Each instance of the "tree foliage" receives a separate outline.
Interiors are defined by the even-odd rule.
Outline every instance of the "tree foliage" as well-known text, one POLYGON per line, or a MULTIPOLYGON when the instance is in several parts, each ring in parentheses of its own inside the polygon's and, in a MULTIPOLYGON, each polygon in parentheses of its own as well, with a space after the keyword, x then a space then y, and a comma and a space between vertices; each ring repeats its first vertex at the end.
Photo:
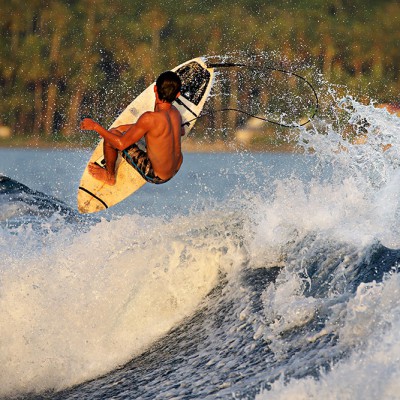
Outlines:
POLYGON ((400 39, 399 19, 400 5, 397 0, 292 0, 261 2, 253 0, 217 0, 210 2, 191 0, 181 2, 166 0, 157 4, 134 0, 29 0, 29 6, 18 0, 0 0, 1 17, 0 24, 0 125, 9 125, 16 134, 73 135, 78 131, 78 121, 83 114, 91 114, 107 123, 162 71, 188 59, 202 55, 220 55, 237 52, 253 55, 262 52, 273 52, 289 63, 312 63, 328 81, 344 84, 351 89, 369 88, 374 98, 383 102, 399 99, 400 39))

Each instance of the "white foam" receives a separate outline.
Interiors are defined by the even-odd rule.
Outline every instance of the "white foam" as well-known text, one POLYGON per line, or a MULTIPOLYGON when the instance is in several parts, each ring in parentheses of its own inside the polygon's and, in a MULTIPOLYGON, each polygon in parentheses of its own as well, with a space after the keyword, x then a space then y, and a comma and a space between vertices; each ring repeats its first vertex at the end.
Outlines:
MULTIPOLYGON (((288 269, 282 272, 277 282, 268 286, 263 292, 264 316, 259 317, 254 327, 255 337, 266 340, 276 359, 285 360, 290 349, 304 348, 329 334, 337 335, 339 342, 326 353, 326 348, 312 350, 301 359, 294 359, 297 374, 313 364, 313 356, 321 361, 333 359, 345 352, 350 356, 333 365, 328 373, 323 371, 318 379, 309 376, 285 383, 285 369, 270 391, 264 390, 256 399, 374 399, 378 398, 395 399, 400 391, 400 369, 398 361, 400 357, 400 277, 396 272, 381 283, 361 283, 354 295, 348 292, 335 293, 334 284, 323 299, 304 294, 308 283, 302 265, 302 260, 312 260, 323 249, 321 242, 340 243, 338 252, 328 245, 330 259, 337 257, 338 265, 334 272, 339 276, 340 267, 349 275, 351 269, 376 240, 391 248, 399 248, 400 238, 398 224, 399 208, 399 189, 400 119, 372 106, 363 106, 352 100, 351 124, 367 116, 369 123, 365 144, 355 144, 343 138, 343 132, 330 125, 324 125, 325 131, 304 131, 301 139, 306 141, 305 147, 312 148, 321 165, 331 164, 333 170, 330 179, 316 179, 308 183, 295 179, 277 180, 273 198, 266 201, 254 198, 256 214, 252 219, 253 235, 249 245, 256 264, 261 265, 271 252, 262 251, 275 246, 290 252, 292 243, 312 235, 312 240, 301 242, 300 253, 291 255, 286 264, 288 269), (289 343, 282 334, 295 327, 301 327, 320 313, 330 315, 322 328, 303 337, 290 338, 289 343), (392 146, 389 150, 383 152, 383 146, 389 142, 392 146)), ((318 265, 322 272, 324 265, 318 265)))
MULTIPOLYGON (((54 239, 41 235, 42 240, 50 243, 35 251, 33 245, 28 257, 19 257, 19 250, 23 250, 24 243, 15 243, 10 250, 6 265, 1 266, 0 327, 0 396, 68 387, 107 372, 129 361, 177 324, 186 316, 191 315, 218 280, 218 272, 226 262, 220 258, 229 259, 225 265, 231 265, 234 260, 240 263, 240 257, 230 239, 221 241, 220 232, 199 217, 196 227, 205 235, 192 235, 193 221, 189 218, 179 218, 169 222, 128 216, 109 222, 104 220, 85 233, 74 235, 68 230, 58 232, 54 239)), ((20 232, 21 237, 35 241, 34 232, 20 232)))
POLYGON ((357 246, 365 246, 377 240, 391 248, 400 247, 400 234, 397 222, 400 214, 399 187, 400 174, 398 159, 400 155, 400 118, 372 106, 364 106, 353 100, 351 102, 350 125, 365 119, 369 122, 364 144, 356 144, 346 138, 345 128, 331 125, 320 121, 318 126, 308 130, 303 129, 298 142, 307 150, 312 149, 322 171, 324 166, 332 166, 332 174, 328 177, 321 176, 321 171, 315 171, 315 177, 309 183, 294 177, 273 181, 266 181, 268 185, 274 184, 273 195, 267 199, 259 195, 251 199, 253 206, 249 208, 249 230, 253 230, 253 239, 250 245, 252 255, 259 260, 260 267, 270 262, 269 257, 276 258, 277 248, 282 252, 288 243, 296 237, 312 232, 323 232, 326 237, 352 243, 357 246), (383 151, 383 146, 388 143, 392 144, 389 150, 383 151))
POLYGON ((380 284, 373 283, 366 285, 361 285, 353 299, 348 302, 343 326, 339 330, 339 346, 346 347, 351 346, 353 351, 348 359, 344 359, 333 366, 330 372, 323 372, 317 380, 311 377, 307 377, 299 380, 294 379, 285 384, 283 376, 273 384, 271 391, 264 391, 255 398, 259 400, 264 399, 275 400, 279 399, 292 400, 315 399, 367 400, 382 399, 397 399, 400 392, 400 368, 399 364, 400 352, 400 278, 398 274, 394 274, 380 284))

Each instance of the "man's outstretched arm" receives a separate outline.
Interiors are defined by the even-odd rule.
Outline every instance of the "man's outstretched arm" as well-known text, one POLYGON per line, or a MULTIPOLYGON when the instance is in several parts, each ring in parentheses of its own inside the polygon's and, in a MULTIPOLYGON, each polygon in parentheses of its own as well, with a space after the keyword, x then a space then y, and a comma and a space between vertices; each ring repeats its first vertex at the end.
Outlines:
POLYGON ((94 130, 101 136, 113 147, 118 150, 123 150, 131 145, 135 143, 143 137, 149 129, 149 119, 145 112, 138 120, 136 124, 131 124, 125 134, 123 134, 118 129, 113 129, 109 131, 93 120, 89 118, 85 118, 80 125, 81 129, 86 130, 94 130))

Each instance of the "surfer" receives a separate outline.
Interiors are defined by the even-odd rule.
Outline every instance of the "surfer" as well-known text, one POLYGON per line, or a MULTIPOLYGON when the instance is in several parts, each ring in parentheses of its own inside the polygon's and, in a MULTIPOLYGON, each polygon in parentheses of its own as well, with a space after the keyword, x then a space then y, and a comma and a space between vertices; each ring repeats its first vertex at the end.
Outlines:
POLYGON ((166 71, 159 76, 154 87, 155 97, 154 112, 146 112, 141 115, 135 124, 122 125, 108 130, 90 118, 86 118, 81 121, 80 128, 84 130, 94 130, 104 138, 104 150, 105 168, 94 163, 88 164, 89 172, 94 178, 113 186, 116 180, 115 166, 119 151, 125 160, 141 174, 147 181, 158 184, 164 183, 171 179, 180 169, 183 159, 181 148, 181 137, 185 132, 182 126, 182 119, 179 112, 171 103, 180 95, 181 81, 178 75, 171 71, 166 71), (144 137, 146 145, 146 151, 141 150, 136 143, 144 137))

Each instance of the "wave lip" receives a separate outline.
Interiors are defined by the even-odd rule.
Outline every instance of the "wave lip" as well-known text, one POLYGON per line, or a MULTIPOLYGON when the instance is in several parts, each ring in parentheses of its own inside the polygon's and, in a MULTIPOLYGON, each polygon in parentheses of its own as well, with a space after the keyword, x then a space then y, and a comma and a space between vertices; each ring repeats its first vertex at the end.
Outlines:
POLYGON ((29 223, 39 226, 46 220, 56 215, 61 218, 66 222, 81 222, 85 221, 78 213, 62 201, 54 197, 41 192, 31 189, 27 186, 7 176, 0 174, 0 225, 10 227, 14 227, 23 225, 29 223))

